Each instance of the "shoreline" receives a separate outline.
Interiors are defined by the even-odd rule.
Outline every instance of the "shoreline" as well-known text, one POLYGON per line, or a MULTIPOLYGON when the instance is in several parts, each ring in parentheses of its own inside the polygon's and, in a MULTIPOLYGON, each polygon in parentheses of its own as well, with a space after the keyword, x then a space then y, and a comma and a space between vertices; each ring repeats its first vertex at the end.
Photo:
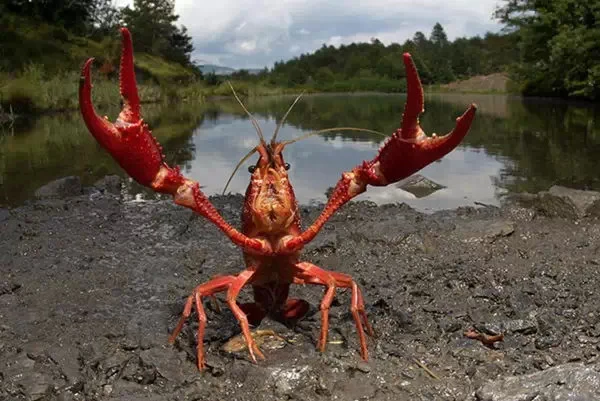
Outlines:
MULTIPOLYGON (((287 88, 282 88, 278 87, 271 90, 276 91, 282 91, 279 93, 273 93, 268 91, 264 94, 258 93, 254 93, 247 96, 258 97, 283 96, 296 96, 304 92, 311 95, 326 96, 339 96, 343 95, 356 96, 372 95, 391 96, 405 95, 405 92, 352 91, 344 92, 338 92, 320 91, 313 89, 303 89, 294 90, 287 88)), ((78 107, 73 107, 63 108, 51 108, 36 110, 32 112, 18 113, 11 112, 0 108, 0 128, 4 123, 14 122, 23 118, 39 118, 45 116, 58 114, 78 112, 78 107)), ((465 91, 443 90, 431 90, 424 88, 426 94, 430 94, 435 95, 440 94, 447 95, 451 94, 466 95, 511 95, 521 97, 521 95, 506 91, 505 92, 495 91, 465 91)), ((145 101, 141 99, 140 104, 151 104, 168 103, 173 101, 186 103, 192 101, 183 97, 173 100, 167 95, 160 98, 145 101)), ((209 94, 197 99, 200 102, 207 102, 233 98, 233 95, 221 94, 209 94)), ((558 101, 562 99, 556 98, 539 98, 558 101)), ((100 103, 95 106, 97 107, 106 106, 106 104, 100 103)), ((212 91, 205 91, 209 93, 212 91)))

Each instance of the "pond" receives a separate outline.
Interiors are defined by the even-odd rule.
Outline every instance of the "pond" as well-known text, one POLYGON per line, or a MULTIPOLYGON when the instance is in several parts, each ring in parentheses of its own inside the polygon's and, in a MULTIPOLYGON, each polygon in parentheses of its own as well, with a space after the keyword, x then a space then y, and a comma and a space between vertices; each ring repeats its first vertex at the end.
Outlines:
MULTIPOLYGON (((459 147, 441 160, 423 169, 420 174, 440 186, 429 195, 408 192, 395 185, 384 188, 371 188, 357 199, 367 199, 379 203, 405 202, 421 211, 433 211, 480 203, 498 205, 507 194, 515 192, 537 192, 558 184, 575 188, 600 190, 600 109, 591 105, 500 95, 428 94, 421 124, 427 134, 443 134, 452 129, 455 120, 471 102, 479 104, 478 113, 470 132, 459 147)), ((46 115, 0 131, 0 206, 14 207, 31 198, 38 187, 54 179, 69 175, 79 175, 87 185, 108 174, 124 175, 120 168, 95 142, 84 126, 79 113, 46 115)), ((143 114, 163 146, 168 163, 180 166, 185 175, 200 182, 208 195, 221 193, 236 164, 257 142, 257 135, 250 121, 238 104, 230 98, 196 105, 188 103, 177 105, 143 105, 143 114)), ((336 132, 332 134, 311 137, 288 146, 285 153, 286 161, 291 163, 290 178, 300 203, 325 202, 327 189, 334 186, 341 174, 362 161, 372 159, 384 139, 380 136, 357 132, 336 132)), ((280 139, 291 139, 312 131, 331 127, 350 126, 375 130, 389 135, 399 126, 405 99, 404 95, 360 94, 304 96, 293 109, 279 134, 280 139)), ((294 97, 282 96, 247 99, 246 104, 256 118, 266 137, 270 137, 294 97)), ((249 179, 248 167, 255 162, 257 155, 245 162, 232 180, 227 192, 244 193, 249 179)), ((128 190, 151 197, 151 191, 129 183, 128 190)), ((114 120, 119 110, 116 106, 98 111, 114 120)))

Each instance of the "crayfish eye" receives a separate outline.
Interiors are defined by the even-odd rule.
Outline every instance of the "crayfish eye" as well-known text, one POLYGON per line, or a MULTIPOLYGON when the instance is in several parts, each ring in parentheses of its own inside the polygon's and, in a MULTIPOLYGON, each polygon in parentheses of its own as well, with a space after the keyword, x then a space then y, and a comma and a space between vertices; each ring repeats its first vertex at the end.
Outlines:
POLYGON ((288 163, 286 163, 284 164, 285 170, 289 170, 291 167, 292 166, 288 163))
POLYGON ((248 172, 252 174, 253 173, 255 172, 256 168, 256 166, 254 165, 252 165, 248 167, 248 172))

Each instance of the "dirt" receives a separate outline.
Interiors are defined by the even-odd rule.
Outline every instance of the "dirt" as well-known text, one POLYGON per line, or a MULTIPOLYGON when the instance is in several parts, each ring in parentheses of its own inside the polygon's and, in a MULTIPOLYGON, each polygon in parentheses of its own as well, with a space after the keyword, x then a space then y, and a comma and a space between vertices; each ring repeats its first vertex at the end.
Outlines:
MULTIPOLYGON (((339 291, 331 311, 330 341, 324 354, 314 349, 320 326, 318 308, 323 289, 310 286, 295 288, 295 295, 309 300, 312 312, 292 329, 267 319, 257 328, 286 341, 262 342, 266 360, 253 365, 245 352, 226 353, 222 346, 239 332, 238 325, 220 296, 220 314, 208 299, 205 305, 209 320, 206 334, 207 370, 201 374, 195 367, 195 313, 173 346, 167 342, 191 289, 215 275, 241 271, 242 255, 216 228, 166 199, 138 201, 110 190, 88 188, 80 196, 32 201, 21 207, 0 212, 0 400, 447 400, 535 399, 531 398, 496 398, 507 377, 526 378, 552 371, 551 385, 567 387, 569 378, 597 372, 600 338, 600 222, 591 216, 579 219, 551 218, 518 206, 463 208, 426 215, 403 205, 377 206, 367 202, 353 202, 342 208, 305 250, 304 258, 325 268, 353 275, 364 290, 367 312, 378 336, 369 340, 370 361, 360 360, 357 337, 349 309, 349 292, 339 291), (488 345, 464 335, 471 329, 486 335, 504 334, 503 341, 488 345), (579 366, 589 370, 566 374, 579 366)), ((214 203, 230 223, 239 222, 242 196, 212 197, 214 203)), ((302 207, 304 222, 315 220, 319 207, 302 207)), ((589 382, 598 383, 596 376, 587 376, 589 382)), ((240 301, 250 299, 247 291, 240 301)))
POLYGON ((505 92, 507 89, 507 85, 510 79, 506 73, 495 73, 487 75, 483 75, 471 77, 465 80, 457 81, 440 86, 444 89, 452 91, 467 92, 505 92))

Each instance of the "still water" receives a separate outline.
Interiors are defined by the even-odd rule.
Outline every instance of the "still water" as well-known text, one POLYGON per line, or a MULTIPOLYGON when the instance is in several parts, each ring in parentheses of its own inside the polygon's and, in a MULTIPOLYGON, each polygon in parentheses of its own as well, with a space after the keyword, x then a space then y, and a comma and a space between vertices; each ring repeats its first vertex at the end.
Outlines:
MULTIPOLYGON (((439 161, 423 169, 420 174, 443 187, 427 196, 419 198, 395 185, 384 188, 371 188, 357 199, 368 199, 378 203, 405 202, 420 210, 431 211, 481 203, 498 205, 506 194, 513 192, 536 192, 557 184, 575 188, 600 190, 600 108, 589 105, 498 95, 435 94, 426 96, 426 110, 420 122, 427 134, 443 134, 452 129, 455 120, 472 101, 479 105, 478 113, 472 128, 460 147, 439 161)), ((107 174, 123 174, 119 167, 95 142, 84 126, 78 113, 45 116, 0 130, 0 206, 16 206, 31 198, 36 188, 54 179, 69 175, 79 175, 87 185, 107 174)), ((164 147, 168 163, 180 166, 185 175, 200 182, 205 192, 210 195, 220 193, 238 161, 257 143, 257 136, 248 118, 234 101, 227 99, 199 105, 143 105, 143 115, 164 147)), ((365 159, 372 159, 384 139, 376 135, 353 132, 339 132, 332 134, 311 137, 288 146, 284 155, 291 166, 289 175, 300 203, 325 201, 327 189, 335 185, 341 174, 365 159)), ((290 139, 315 130, 339 126, 350 126, 372 129, 390 135, 399 125, 405 97, 401 95, 356 94, 305 96, 293 109, 279 135, 280 139, 290 139)), ((293 99, 283 96, 248 99, 247 104, 268 139, 293 99)), ((248 168, 258 157, 254 156, 240 168, 227 191, 244 193, 249 177, 248 168)), ((101 111, 113 120, 119 111, 116 105, 101 111)), ((131 191, 152 194, 136 185, 128 185, 131 191)))

